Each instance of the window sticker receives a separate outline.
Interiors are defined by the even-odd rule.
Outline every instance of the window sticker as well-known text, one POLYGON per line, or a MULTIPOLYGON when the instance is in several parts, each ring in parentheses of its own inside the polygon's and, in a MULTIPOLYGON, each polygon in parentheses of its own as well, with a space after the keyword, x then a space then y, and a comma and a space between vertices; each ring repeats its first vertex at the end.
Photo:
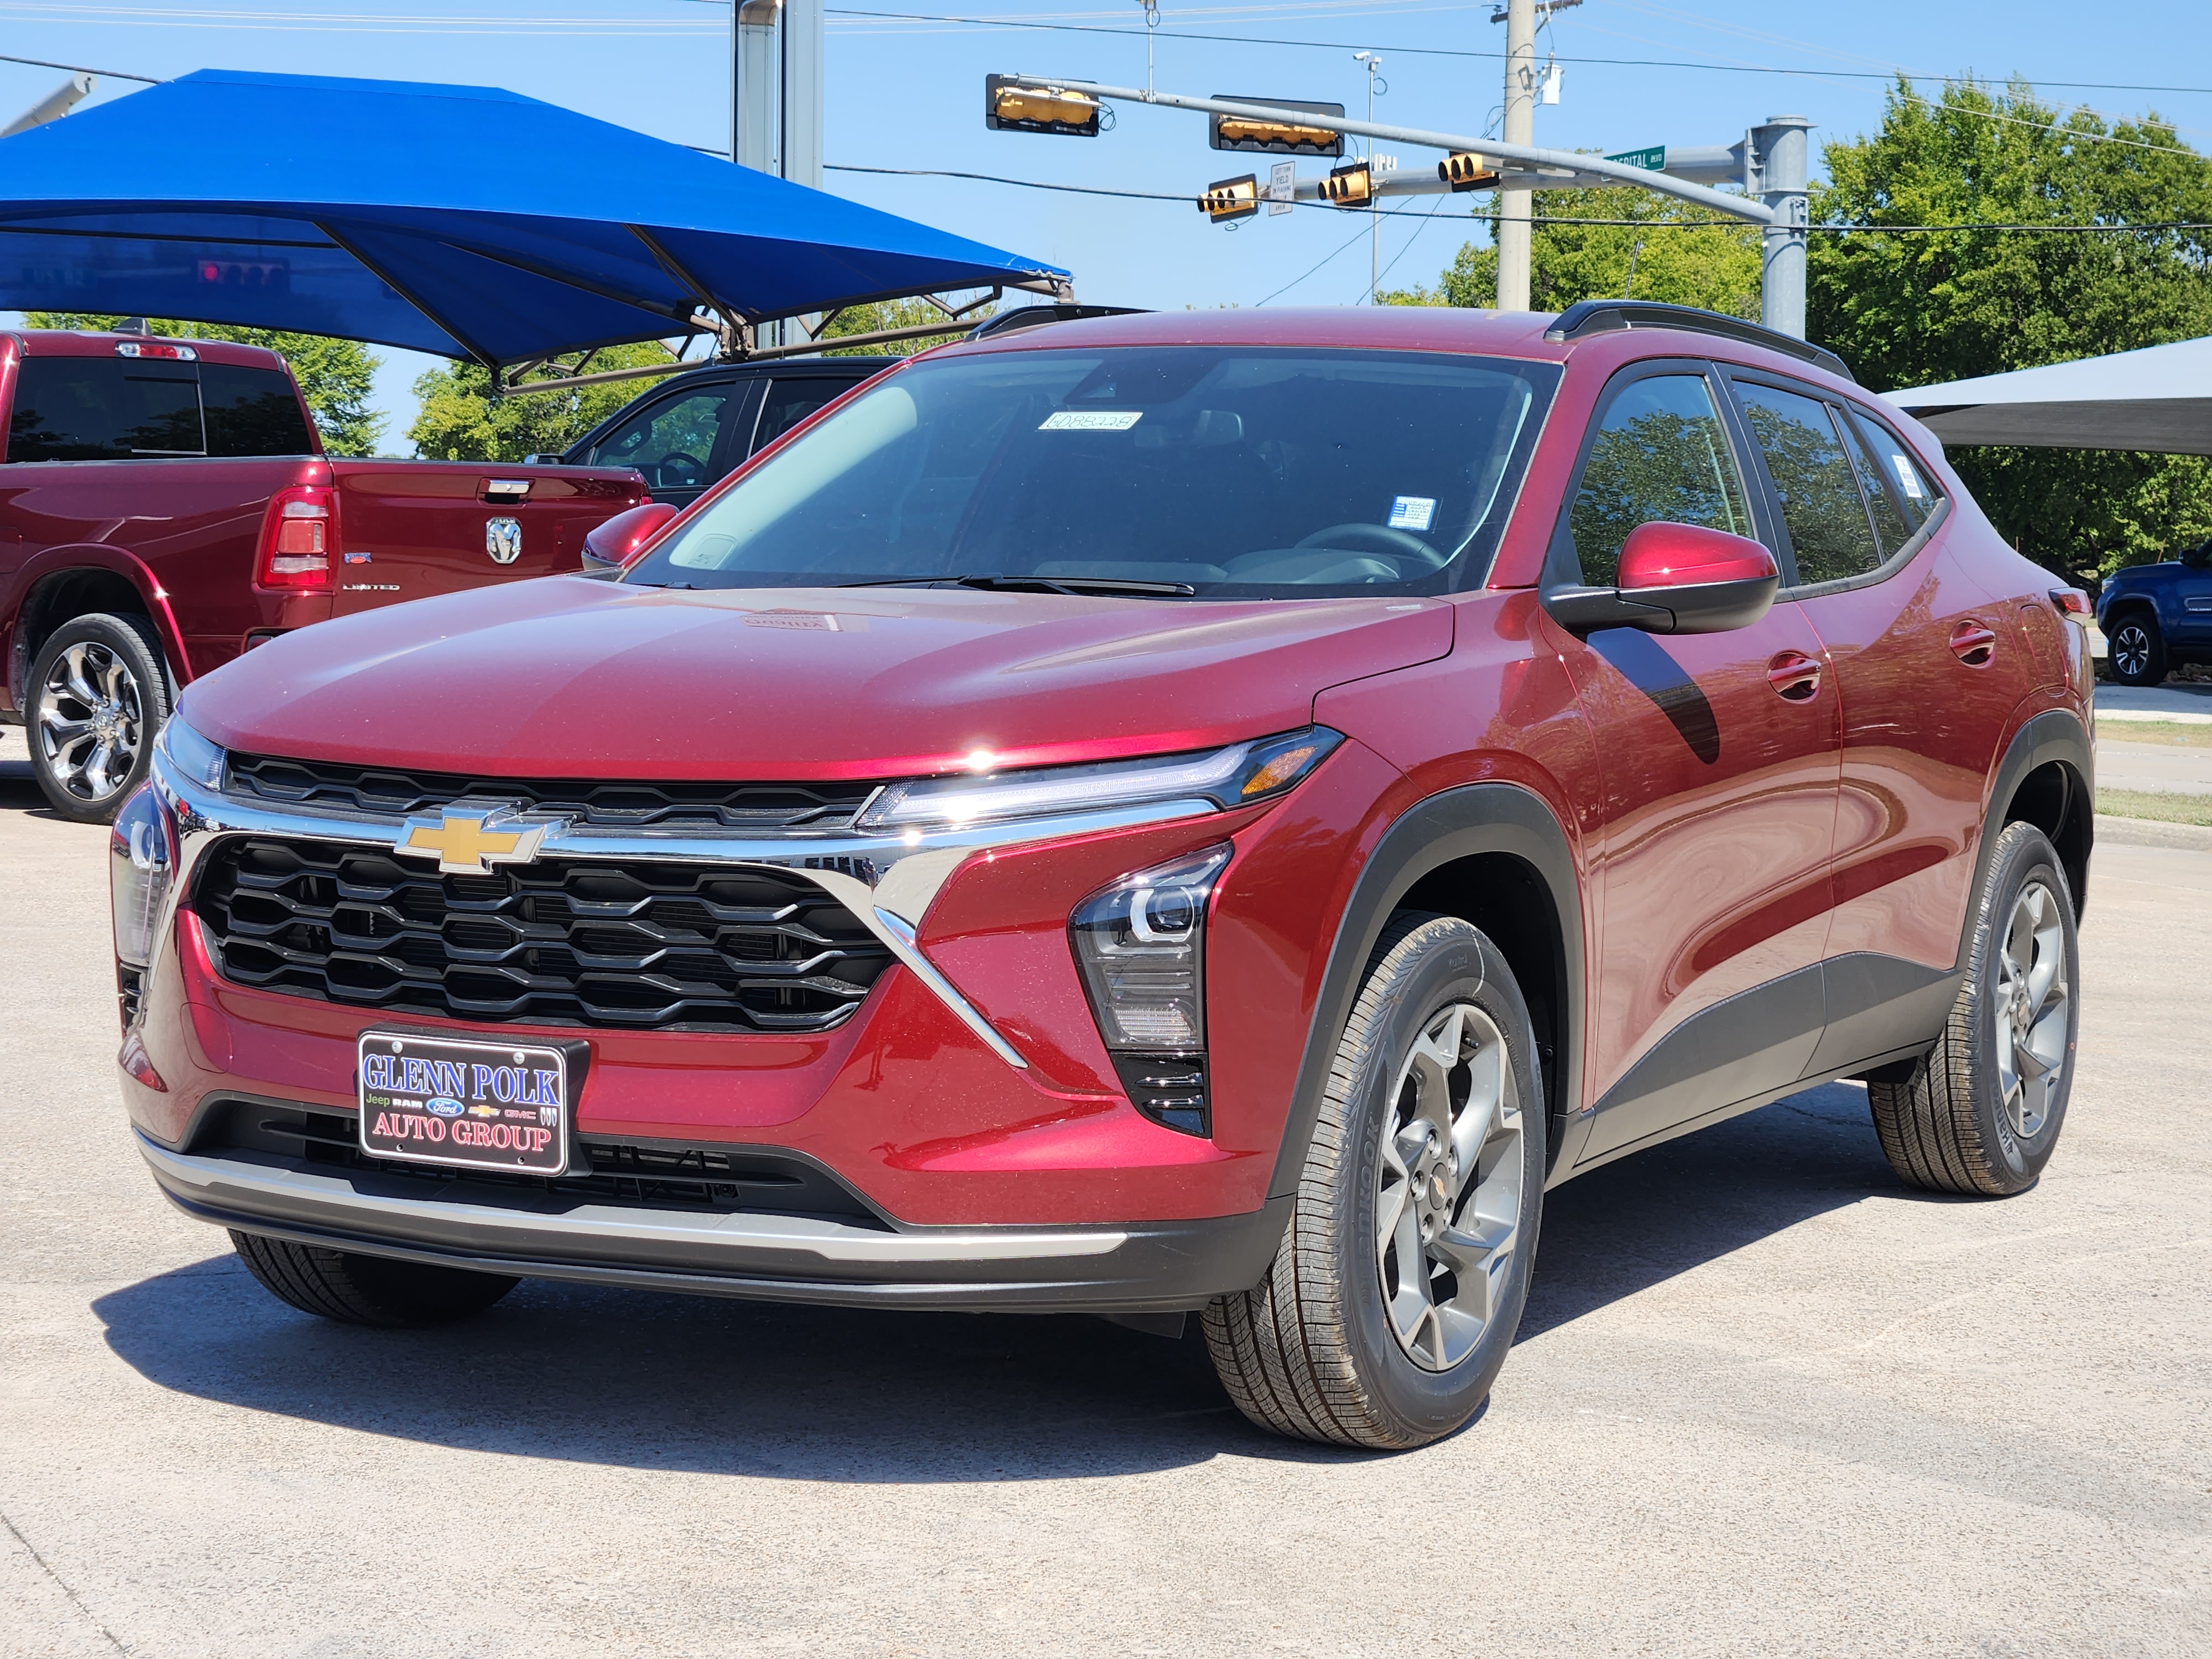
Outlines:
POLYGON ((1923 498, 1923 490, 1916 471, 1906 457, 1901 454, 1893 454, 1893 462, 1902 488, 1908 497, 1917 501, 1923 498))
POLYGON ((1042 431, 1123 431, 1133 427, 1141 417, 1141 411, 1112 411, 1059 410, 1049 416, 1038 429, 1042 431))
POLYGON ((1437 503, 1434 498, 1401 496, 1395 498, 1387 522, 1389 528, 1412 531, 1426 531, 1431 527, 1437 503))

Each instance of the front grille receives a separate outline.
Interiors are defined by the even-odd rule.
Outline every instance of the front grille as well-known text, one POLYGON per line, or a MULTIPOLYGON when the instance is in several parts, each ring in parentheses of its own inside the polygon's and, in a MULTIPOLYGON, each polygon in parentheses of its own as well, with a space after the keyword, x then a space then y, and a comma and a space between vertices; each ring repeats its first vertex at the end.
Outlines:
POLYGON ((465 799, 489 799, 517 804, 521 809, 610 827, 664 825, 759 830, 834 830, 848 827, 878 785, 868 782, 776 783, 642 782, 486 778, 231 753, 228 758, 226 792, 283 805, 304 805, 403 817, 465 799))
POLYGON ((808 1161, 769 1149, 699 1146, 667 1147, 588 1139, 578 1143, 579 1159, 588 1161, 588 1170, 558 1176, 426 1166, 374 1157, 361 1151, 355 1116, 298 1106, 230 1099, 210 1107, 191 1143, 191 1152, 245 1151, 275 1158, 295 1168, 364 1172, 422 1182, 426 1197, 529 1206, 555 1212, 586 1204, 696 1212, 789 1213, 832 1218, 849 1224, 882 1226, 881 1217, 839 1181, 808 1161))
POLYGON ((468 1021, 641 1029, 812 1032, 837 1026, 859 1004, 890 959, 887 950, 844 908, 803 878, 726 866, 552 858, 482 874, 443 875, 378 848, 268 837, 227 839, 210 852, 193 902, 223 977, 244 985, 398 1015, 428 1014, 468 1021))

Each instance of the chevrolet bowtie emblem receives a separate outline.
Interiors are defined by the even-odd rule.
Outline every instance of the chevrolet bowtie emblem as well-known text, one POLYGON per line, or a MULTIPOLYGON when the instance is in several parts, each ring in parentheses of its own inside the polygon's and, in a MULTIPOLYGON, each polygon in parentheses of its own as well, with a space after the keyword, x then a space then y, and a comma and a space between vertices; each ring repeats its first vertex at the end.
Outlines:
POLYGON ((491 828, 499 809, 447 808, 439 817, 410 818, 404 827, 394 851, 405 855, 436 857, 441 873, 487 873, 494 865, 532 861, 549 825, 542 823, 491 828))

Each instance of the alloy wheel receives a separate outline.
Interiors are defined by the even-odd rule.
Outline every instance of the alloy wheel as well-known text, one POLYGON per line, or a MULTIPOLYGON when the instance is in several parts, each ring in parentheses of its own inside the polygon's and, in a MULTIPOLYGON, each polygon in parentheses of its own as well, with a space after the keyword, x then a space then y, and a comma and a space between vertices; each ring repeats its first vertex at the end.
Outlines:
POLYGON ((146 736, 143 693, 136 676, 117 652, 95 640, 71 645, 55 659, 39 695, 35 724, 42 752, 52 776, 71 797, 95 804, 112 797, 131 775, 146 736))
POLYGON ((2111 637, 2109 646, 2112 663, 2118 672, 2131 677, 2143 675, 2148 670, 2151 651, 2151 643, 2148 630, 2140 622, 2130 622, 2123 624, 2111 637))
POLYGON ((2066 974, 2061 899, 2043 880, 2030 880, 2020 892, 1999 945, 1999 971, 1991 1003, 2001 1109, 2013 1132, 2025 1139, 2038 1134, 2048 1122, 2063 1076, 2069 1036, 2070 990, 2066 974))
POLYGON ((1428 1019, 1401 1064, 1382 1127, 1377 1174, 1376 1248, 1385 1309, 1395 1335, 1408 1356, 1427 1370, 1447 1371, 1473 1352, 1495 1314, 1518 1239, 1522 1192, 1522 1110, 1513 1070, 1499 1028, 1474 1004, 1457 1001, 1428 1019))

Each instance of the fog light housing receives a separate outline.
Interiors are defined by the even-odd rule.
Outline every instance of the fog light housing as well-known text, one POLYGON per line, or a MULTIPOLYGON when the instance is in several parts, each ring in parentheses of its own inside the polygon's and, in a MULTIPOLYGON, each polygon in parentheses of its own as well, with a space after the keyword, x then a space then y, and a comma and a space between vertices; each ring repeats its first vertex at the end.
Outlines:
POLYGON ((120 809, 110 829, 111 887, 115 954, 120 963, 143 970, 149 964, 155 936, 173 880, 176 860, 175 823, 158 792, 149 785, 141 787, 120 809))
POLYGON ((1234 851, 1224 843, 1122 878, 1083 901, 1069 919, 1072 944, 1097 1024, 1133 1105, 1155 1121, 1182 1132, 1202 1135, 1211 1132, 1206 1071, 1204 938, 1207 909, 1215 882, 1234 851))

